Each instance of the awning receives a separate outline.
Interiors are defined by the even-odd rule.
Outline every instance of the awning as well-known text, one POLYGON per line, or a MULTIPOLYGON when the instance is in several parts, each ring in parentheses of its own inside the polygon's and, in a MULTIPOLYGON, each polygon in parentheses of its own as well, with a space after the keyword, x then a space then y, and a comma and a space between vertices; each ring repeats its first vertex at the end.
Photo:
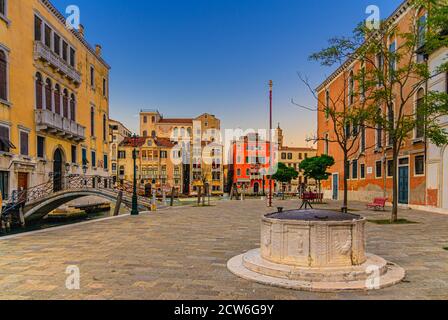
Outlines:
POLYGON ((0 145, 2 149, 16 149, 16 147, 12 144, 10 140, 4 137, 0 137, 0 145))

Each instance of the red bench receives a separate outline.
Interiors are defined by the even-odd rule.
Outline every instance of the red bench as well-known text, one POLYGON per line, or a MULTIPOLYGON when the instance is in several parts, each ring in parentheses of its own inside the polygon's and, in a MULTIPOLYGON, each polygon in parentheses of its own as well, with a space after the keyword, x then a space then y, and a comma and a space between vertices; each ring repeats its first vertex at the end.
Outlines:
POLYGON ((380 210, 385 211, 385 207, 387 200, 386 198, 375 198, 373 202, 374 203, 367 204, 367 208, 369 209, 380 210))

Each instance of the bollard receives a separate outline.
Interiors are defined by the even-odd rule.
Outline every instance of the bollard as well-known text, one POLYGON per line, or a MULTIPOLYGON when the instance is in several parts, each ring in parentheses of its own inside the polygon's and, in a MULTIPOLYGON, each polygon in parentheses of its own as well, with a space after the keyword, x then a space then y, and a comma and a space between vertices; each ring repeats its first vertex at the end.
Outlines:
POLYGON ((119 214, 120 209, 122 201, 123 195, 123 191, 119 191, 117 200, 114 212, 114 216, 118 216, 119 214))

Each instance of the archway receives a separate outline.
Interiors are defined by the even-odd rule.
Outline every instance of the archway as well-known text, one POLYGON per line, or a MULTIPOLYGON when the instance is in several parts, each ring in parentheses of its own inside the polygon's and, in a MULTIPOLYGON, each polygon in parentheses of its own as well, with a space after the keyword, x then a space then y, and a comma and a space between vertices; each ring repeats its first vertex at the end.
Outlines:
POLYGON ((57 148, 54 153, 53 162, 53 190, 54 192, 58 192, 62 190, 63 174, 63 154, 59 147, 57 148))

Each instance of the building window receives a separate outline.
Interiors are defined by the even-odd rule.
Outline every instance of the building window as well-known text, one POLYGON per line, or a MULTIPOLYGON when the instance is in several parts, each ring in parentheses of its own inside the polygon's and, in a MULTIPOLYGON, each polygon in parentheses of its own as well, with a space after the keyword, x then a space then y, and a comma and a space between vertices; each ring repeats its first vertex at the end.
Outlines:
POLYGON ((35 85, 35 93, 36 105, 36 109, 42 109, 43 107, 43 84, 42 77, 40 73, 38 73, 36 74, 35 85))
POLYGON ((95 109, 92 105, 91 107, 90 114, 90 130, 91 128, 90 134, 91 132, 91 137, 94 137, 95 135, 95 109))
POLYGON ((46 80, 45 89, 45 107, 46 109, 51 111, 52 109, 52 83, 50 79, 48 79, 46 80))
POLYGON ((103 79, 103 96, 106 97, 107 97, 107 81, 104 77, 103 79))
POLYGON ((63 98, 63 117, 68 118, 69 116, 69 94, 67 89, 64 89, 63 98))
POLYGON ((70 66, 74 68, 75 68, 76 58, 76 53, 74 49, 72 48, 70 48, 70 66))
POLYGON ((118 159, 126 159, 126 151, 118 151, 118 159))
POLYGON ((348 97, 349 103, 350 105, 354 103, 354 95, 355 97, 354 86, 355 84, 354 75, 353 71, 351 71, 349 76, 348 93, 349 96, 348 97))
POLYGON ((71 162, 72 164, 76 164, 77 162, 77 147, 74 145, 72 145, 71 148, 71 162))
POLYGON ((287 158, 287 154, 286 153, 282 153, 281 156, 282 160, 286 160, 287 158))
POLYGON ((45 158, 45 138, 40 136, 37 136, 37 157, 43 159, 45 158))
POLYGON ((71 95, 70 104, 70 118, 72 121, 76 121, 76 98, 74 94, 71 95))
POLYGON ((105 114, 103 116, 103 141, 107 141, 107 118, 105 114))
POLYGON ((352 163, 352 179, 358 179, 358 162, 357 160, 353 160, 352 163))
POLYGON ((22 131, 20 131, 20 155, 24 156, 28 156, 29 154, 29 136, 28 132, 22 131))
POLYGON ((39 17, 35 16, 34 24, 35 32, 35 41, 41 41, 42 39, 42 21, 39 17))
POLYGON ((14 149, 14 147, 10 141, 10 131, 9 127, 3 126, 0 125, 0 152, 5 152, 9 153, 10 151, 10 149, 14 149))
POLYGON ((95 71, 93 66, 91 66, 90 69, 90 84, 93 89, 95 86, 95 71))
POLYGON ((95 168, 96 168, 96 153, 95 151, 91 151, 91 157, 92 167, 95 168))
POLYGON ((382 176, 382 161, 377 161, 376 164, 376 178, 381 178, 382 176))
POLYGON ((112 165, 112 172, 114 172, 114 174, 117 170, 117 165, 118 164, 114 163, 112 165))
POLYGON ((68 43, 64 41, 62 43, 62 57, 65 62, 68 62, 68 43))
POLYGON ((7 57, 6 53, 2 50, 0 48, 0 100, 8 101, 8 68, 7 57))
POLYGON ((160 158, 162 159, 166 159, 167 157, 167 151, 160 151, 160 158))
POLYGON ((2 16, 6 16, 6 1, 8 0, 0 0, 0 15, 2 16))
POLYGON ((83 166, 87 166, 88 165, 87 154, 87 149, 83 148, 82 148, 82 164, 83 166))
POLYGON ((366 127, 363 125, 361 125, 361 153, 364 153, 366 150, 366 127))
POLYGON ((327 133, 326 135, 325 133, 324 149, 324 153, 325 155, 329 155, 329 134, 327 133))
POLYGON ((145 125, 148 121, 148 120, 147 116, 144 116, 143 119, 143 123, 145 123, 145 125))
POLYGON ((288 160, 292 160, 293 158, 293 157, 292 153, 288 153, 288 160))
POLYGON ((365 179, 365 164, 361 164, 360 167, 360 177, 361 179, 365 179))
POLYGON ((54 112, 59 115, 61 114, 61 100, 60 102, 61 96, 61 90, 59 85, 57 83, 56 85, 53 93, 54 99, 53 97, 54 103, 54 112))
POLYGON ((396 43, 394 40, 389 46, 389 52, 390 56, 389 61, 389 74, 391 81, 396 71, 396 56, 395 58, 396 52, 396 43))
POLYGON ((418 29, 418 48, 420 48, 424 46, 426 38, 426 19, 427 21, 426 15, 421 15, 423 16, 419 17, 417 25, 418 29))
MULTIPOLYGON (((378 150, 382 148, 383 136, 383 127, 381 122, 379 120, 378 123, 376 125, 376 149, 378 150)), ((378 112, 378 119, 381 119, 382 110, 379 107, 378 112)))
POLYGON ((54 32, 53 41, 53 49, 54 53, 58 56, 60 56, 60 52, 61 50, 60 45, 60 41, 61 39, 59 35, 55 33, 54 32))
POLYGON ((7 171, 0 171, 0 189, 2 196, 3 200, 4 200, 8 199, 9 195, 9 172, 7 171))
POLYGON ((241 176, 241 169, 237 169, 237 176, 241 176))
POLYGON ((107 170, 108 170, 108 156, 106 155, 104 155, 104 169, 107 170))
POLYGON ((395 128, 395 119, 393 107, 392 108, 388 108, 388 125, 389 129, 388 140, 388 145, 391 146, 393 145, 394 138, 392 133, 394 132, 395 128))
POLYGON ((393 177, 394 171, 394 169, 393 160, 388 160, 387 163, 387 177, 393 177))
POLYGON ((51 28, 47 25, 45 23, 44 30, 44 42, 47 47, 51 49, 51 40, 52 32, 51 28))
POLYGON ((327 90, 326 89, 325 96, 325 107, 324 114, 325 112, 325 117, 328 121, 330 114, 330 92, 327 90))
POLYGON ((417 94, 416 110, 416 123, 415 138, 418 139, 423 138, 425 133, 425 110, 424 105, 425 93, 424 89, 420 88, 417 94))
POLYGON ((143 132, 143 137, 147 137, 148 135, 147 131, 145 129, 143 132))
POLYGON ((424 175, 425 173, 425 158, 422 154, 421 156, 416 156, 415 159, 415 175, 424 175))

